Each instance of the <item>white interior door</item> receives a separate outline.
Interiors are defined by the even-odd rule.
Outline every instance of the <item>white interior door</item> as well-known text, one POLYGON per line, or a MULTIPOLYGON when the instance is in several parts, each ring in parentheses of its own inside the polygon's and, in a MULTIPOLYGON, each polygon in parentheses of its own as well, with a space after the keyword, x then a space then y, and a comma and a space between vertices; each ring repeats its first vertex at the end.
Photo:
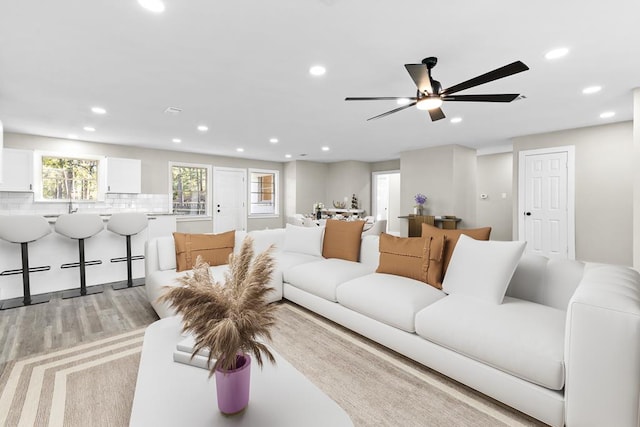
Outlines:
POLYGON ((246 230, 247 211, 246 202, 246 170, 242 169, 228 168, 220 168, 214 167, 213 172, 213 232, 218 233, 233 230, 246 230))
POLYGON ((400 171, 386 171, 384 172, 374 172, 372 175, 372 193, 372 214, 377 220, 387 220, 387 233, 392 234, 399 235, 401 222, 399 218, 400 214, 400 171))
POLYGON ((520 153, 519 170, 520 175, 519 190, 519 239, 527 241, 527 251, 553 258, 575 258, 575 251, 573 201, 573 147, 562 147, 552 149, 524 151, 520 153))

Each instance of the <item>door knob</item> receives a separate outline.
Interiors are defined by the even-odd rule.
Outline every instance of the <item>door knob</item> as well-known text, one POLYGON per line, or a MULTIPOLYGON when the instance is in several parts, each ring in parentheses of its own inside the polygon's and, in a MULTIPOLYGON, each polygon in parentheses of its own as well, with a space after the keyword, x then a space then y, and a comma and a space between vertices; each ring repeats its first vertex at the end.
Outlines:
POLYGON ((530 212, 525 212, 526 217, 527 216, 531 216, 533 214, 530 212))

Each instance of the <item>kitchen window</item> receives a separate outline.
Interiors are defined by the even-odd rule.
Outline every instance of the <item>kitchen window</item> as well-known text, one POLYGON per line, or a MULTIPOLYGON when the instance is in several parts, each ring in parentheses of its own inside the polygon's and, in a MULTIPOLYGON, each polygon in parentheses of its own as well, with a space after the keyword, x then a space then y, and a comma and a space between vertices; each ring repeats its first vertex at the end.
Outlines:
POLYGON ((209 216, 210 186, 211 166, 199 164, 180 164, 170 162, 170 171, 173 214, 188 216, 209 216))
POLYGON ((98 200, 99 191, 98 184, 98 174, 100 161, 95 158, 81 158, 65 157, 49 155, 43 155, 40 157, 41 175, 40 198, 43 200, 63 200, 94 201, 98 200))
POLYGON ((250 169, 249 174, 250 178, 249 183, 250 205, 249 216, 276 216, 279 214, 278 207, 278 170, 270 170, 250 169))

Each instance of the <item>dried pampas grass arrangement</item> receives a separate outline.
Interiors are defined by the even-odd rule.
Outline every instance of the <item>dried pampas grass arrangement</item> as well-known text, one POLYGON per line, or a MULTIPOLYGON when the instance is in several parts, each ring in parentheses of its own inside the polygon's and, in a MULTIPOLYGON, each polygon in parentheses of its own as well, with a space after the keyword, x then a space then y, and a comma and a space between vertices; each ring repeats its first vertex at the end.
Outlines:
POLYGON ((260 338, 271 340, 270 329, 275 322, 275 313, 277 305, 267 303, 266 296, 274 290, 268 286, 274 267, 274 262, 271 255, 272 247, 254 258, 253 240, 250 236, 243 240, 240 252, 229 256, 229 269, 225 276, 225 283, 216 282, 209 272, 209 265, 198 256, 192 273, 178 279, 181 286, 169 287, 158 301, 167 302, 183 317, 183 331, 192 334, 195 340, 193 355, 204 349, 209 349, 210 377, 216 369, 227 370, 236 369, 236 355, 246 353, 253 354, 259 366, 263 366, 263 356, 274 364, 276 359, 260 338), (211 367, 212 358, 217 358, 216 362, 211 367))

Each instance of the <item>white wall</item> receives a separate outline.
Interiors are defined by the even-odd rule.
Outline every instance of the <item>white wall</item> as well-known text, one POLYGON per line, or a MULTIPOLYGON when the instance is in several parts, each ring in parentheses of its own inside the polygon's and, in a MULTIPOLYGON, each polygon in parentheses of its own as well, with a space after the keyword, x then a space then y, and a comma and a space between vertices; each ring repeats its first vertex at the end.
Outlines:
POLYGON ((492 226, 491 240, 513 240, 512 215, 513 198, 512 193, 513 182, 512 177, 513 157, 512 152, 505 153, 477 156, 477 171, 476 218, 477 226, 492 226), (487 194, 487 199, 480 199, 480 194, 487 194))
MULTIPOLYGON (((32 135, 6 133, 4 140, 5 147, 26 149, 41 150, 64 153, 83 154, 139 159, 142 163, 142 193, 153 194, 169 194, 169 161, 179 162, 209 164, 216 166, 222 166, 240 168, 254 168, 279 170, 282 176, 283 163, 198 154, 184 152, 143 148, 54 138, 32 135)), ((189 232, 210 232, 214 229, 211 218, 205 220, 185 221, 180 221, 178 225, 178 231, 189 232)), ((273 218, 248 219, 248 230, 283 227, 285 216, 281 213, 279 217, 273 218)), ((280 182, 280 202, 282 206, 283 194, 283 186, 280 182)))
MULTIPOLYGON (((427 196, 426 213, 430 215, 455 215, 461 218, 460 228, 467 228, 474 227, 476 223, 476 209, 475 205, 476 183, 476 155, 475 150, 460 146, 449 145, 415 150, 401 153, 400 165, 401 175, 401 210, 405 215, 413 212, 415 194, 422 193, 427 196)), ((405 224, 402 235, 407 235, 407 228, 405 224)))
POLYGON ((640 270, 640 88, 634 89, 634 108, 633 131, 633 163, 634 167, 633 200, 633 267, 640 270))
POLYGON ((633 129, 632 122, 622 122, 607 125, 555 132, 522 137, 513 139, 513 197, 514 201, 513 214, 513 235, 517 237, 518 211, 517 207, 518 157, 520 151, 550 147, 571 145, 575 146, 576 175, 575 216, 576 230, 576 258, 581 260, 628 265, 632 265, 633 253, 633 184, 634 180, 633 157, 633 129))
POLYGON ((351 203, 352 195, 355 194, 358 200, 358 209, 364 209, 369 215, 371 211, 371 168, 369 163, 356 161, 333 162, 328 165, 327 187, 326 189, 325 206, 329 208, 334 206, 332 201, 343 202, 346 196, 347 202, 347 208, 351 208, 351 203))

